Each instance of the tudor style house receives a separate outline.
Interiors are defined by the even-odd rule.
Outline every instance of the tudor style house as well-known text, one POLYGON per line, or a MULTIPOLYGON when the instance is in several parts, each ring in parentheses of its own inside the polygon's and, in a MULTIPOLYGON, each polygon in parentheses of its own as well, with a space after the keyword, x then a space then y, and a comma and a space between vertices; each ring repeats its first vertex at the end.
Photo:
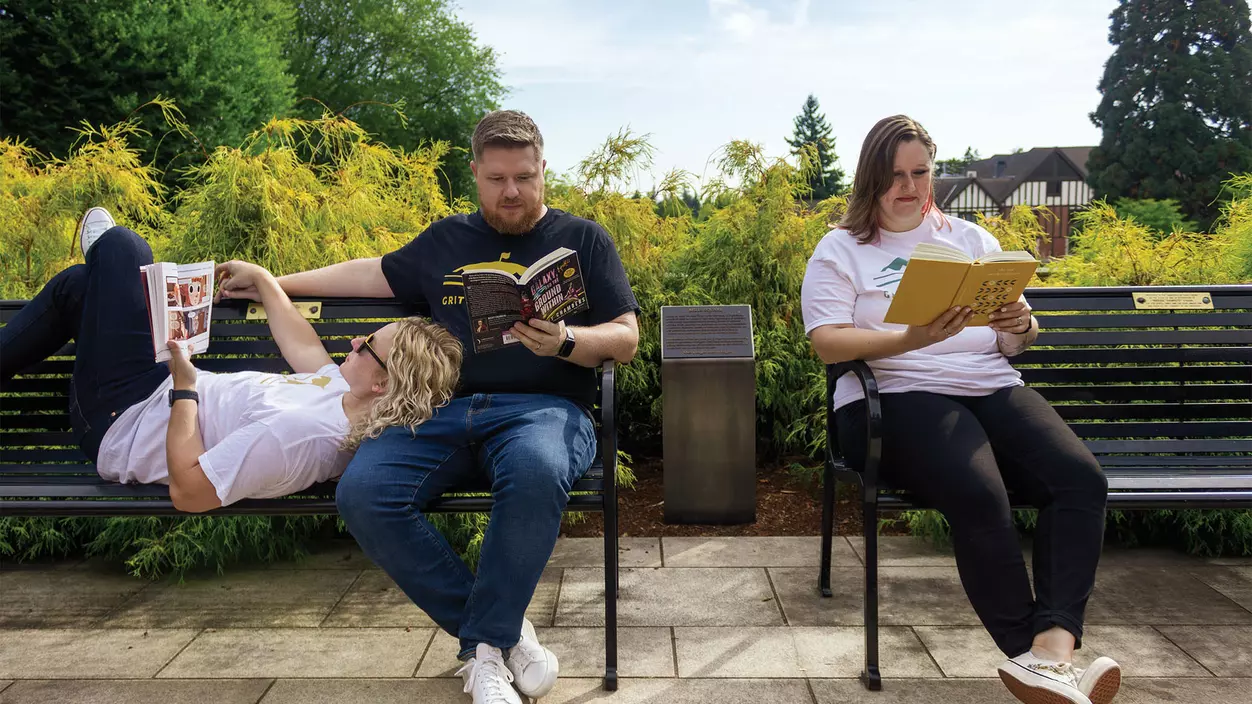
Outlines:
POLYGON ((1092 200, 1093 192, 1086 182, 1087 173, 1086 162, 1092 147, 1038 148, 1015 154, 997 155, 971 163, 963 174, 941 174, 935 181, 935 195, 937 206, 944 212, 960 218, 973 220, 976 213, 995 215, 1006 213, 1012 206, 1025 205, 1035 209, 1041 223, 1050 236, 1050 242, 1040 242, 1040 253, 1042 257, 1063 256, 1068 250, 1068 242, 1071 229, 1071 214, 1084 207, 1092 200))

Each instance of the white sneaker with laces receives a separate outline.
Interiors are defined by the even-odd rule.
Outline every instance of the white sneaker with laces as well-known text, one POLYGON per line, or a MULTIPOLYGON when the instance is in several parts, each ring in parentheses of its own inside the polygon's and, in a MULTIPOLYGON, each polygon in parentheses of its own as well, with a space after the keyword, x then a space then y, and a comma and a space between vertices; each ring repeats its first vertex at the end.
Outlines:
POLYGON ((1121 670, 1119 664, 1109 657, 1099 657, 1085 670, 1077 669, 1078 683, 1079 690, 1089 698, 1092 704, 1110 704, 1119 691, 1121 680, 1121 670))
POLYGON ((92 207, 86 211, 79 223, 77 234, 84 257, 89 249, 102 234, 116 224, 109 211, 102 207, 92 207))
POLYGON ((1028 652, 1005 661, 998 669, 1001 680, 1015 697, 1026 704, 1091 704, 1090 700, 1079 688, 1078 670, 1072 664, 1040 659, 1028 652))
POLYGON ((464 692, 472 695, 474 704, 522 704, 521 699, 512 686, 513 676, 505 665, 501 650, 481 642, 476 648, 475 656, 469 659, 457 672, 464 680, 464 692))
POLYGON ((510 651, 506 664, 513 676, 517 689, 523 694, 532 698, 539 698, 547 694, 553 687, 558 678, 559 666, 556 655, 538 642, 533 624, 528 619, 524 619, 520 641, 510 651))

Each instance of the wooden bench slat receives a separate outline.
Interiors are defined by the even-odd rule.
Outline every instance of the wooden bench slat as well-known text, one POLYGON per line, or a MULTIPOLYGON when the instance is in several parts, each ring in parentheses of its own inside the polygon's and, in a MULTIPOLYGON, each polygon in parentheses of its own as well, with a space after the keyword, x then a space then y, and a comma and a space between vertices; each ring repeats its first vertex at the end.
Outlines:
POLYGON ((1048 330, 1070 328, 1090 329, 1099 328, 1152 328, 1175 327, 1252 327, 1247 313, 1233 312, 1196 312, 1176 313, 1160 312, 1101 314, 1086 314, 1052 313, 1040 311, 1036 316, 1039 320, 1041 327, 1048 330))
POLYGON ((1093 384, 1173 381, 1177 382, 1216 381, 1252 382, 1252 365, 1232 365, 1178 366, 1076 367, 1044 367, 1019 369, 1026 384, 1058 383, 1086 383, 1093 384))
POLYGON ((1184 437, 1252 437, 1252 421, 1219 421, 1177 422, 1112 422, 1071 423, 1070 427, 1080 438, 1131 438, 1184 437))
POLYGON ((1096 363, 1130 364, 1135 363, 1179 363, 1183 362, 1206 363, 1232 363, 1247 364, 1252 363, 1252 347, 1170 347, 1166 348, 1108 348, 1064 349, 1032 348, 1012 359, 1013 365, 1063 364, 1082 365, 1096 363))
POLYGON ((1188 403, 1170 403, 1098 404, 1094 403, 1054 404, 1054 408, 1063 419, 1070 420, 1095 419, 1108 419, 1179 420, 1192 421, 1208 419, 1229 419, 1252 418, 1252 403, 1231 402, 1221 403, 1188 403))
POLYGON ((1119 401, 1152 400, 1180 401, 1185 400, 1252 400, 1252 384, 1205 384, 1184 386, 1139 384, 1135 385, 1075 385, 1057 386, 1041 385, 1032 387, 1050 401, 1119 401))
POLYGON ((1053 331, 1043 328, 1039 334, 1037 344, 1041 346, 1106 346, 1129 345, 1168 345, 1189 344, 1193 345, 1236 344, 1243 345, 1252 344, 1252 330, 1119 330, 1075 332, 1053 331))
POLYGON ((1087 448, 1095 454, 1160 453, 1252 453, 1252 440, 1216 440, 1210 439, 1196 440, 1153 439, 1151 440, 1100 440, 1086 441, 1087 448))

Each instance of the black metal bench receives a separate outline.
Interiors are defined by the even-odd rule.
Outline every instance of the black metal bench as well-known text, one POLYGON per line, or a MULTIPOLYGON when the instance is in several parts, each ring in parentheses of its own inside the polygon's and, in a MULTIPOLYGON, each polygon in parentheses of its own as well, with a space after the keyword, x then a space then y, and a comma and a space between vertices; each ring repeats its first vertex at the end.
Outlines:
MULTIPOLYGON (((124 485, 102 480, 72 438, 68 414, 68 391, 73 351, 72 343, 55 356, 14 379, 0 396, 0 516, 73 516, 178 515, 164 485, 124 485)), ((605 690, 617 689, 617 596, 618 592, 617 447, 615 404, 615 364, 608 360, 600 371, 600 399, 596 410, 600 455, 584 478, 574 485, 567 512, 602 512, 605 540, 605 621, 606 655, 605 690)), ((198 368, 221 372, 248 370, 278 372, 289 371, 255 305, 233 301, 214 306, 210 351, 193 359, 198 368)), ((391 320, 422 312, 393 300, 329 299, 321 301, 298 301, 334 356, 346 355, 352 337, 365 335, 391 320)), ((211 512, 215 515, 282 515, 337 514, 332 481, 283 498, 244 500, 211 512)), ((455 513, 490 512, 493 503, 485 479, 482 485, 465 487, 442 497, 426 510, 430 512, 455 513)), ((0 321, 7 323, 26 301, 0 301, 0 321)))
MULTIPOLYGON (((1037 288, 1025 293, 1043 329, 1032 348, 1011 360, 1029 385, 1046 397, 1100 461, 1109 482, 1110 509, 1203 508, 1252 508, 1252 285, 1201 287, 1037 288), (1149 305, 1163 294, 1204 294, 1210 296, 1213 310, 1175 310, 1165 300, 1159 309, 1137 309, 1136 298, 1149 305)), ((864 517, 864 582, 865 668, 861 679, 870 690, 880 690, 878 631, 877 514, 918 507, 908 495, 884 486, 877 475, 882 451, 880 397, 869 365, 857 361, 827 366, 827 404, 839 377, 855 374, 867 395, 868 447, 865 468, 848 467, 839 454, 833 411, 827 406, 823 533, 819 588, 824 597, 832 596, 830 578, 836 487, 841 481, 858 486, 864 517)))

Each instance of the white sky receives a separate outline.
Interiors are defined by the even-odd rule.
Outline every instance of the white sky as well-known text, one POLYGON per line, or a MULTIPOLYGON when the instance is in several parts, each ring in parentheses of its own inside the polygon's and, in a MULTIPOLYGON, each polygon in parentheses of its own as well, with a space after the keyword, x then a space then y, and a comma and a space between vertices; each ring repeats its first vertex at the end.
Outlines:
POLYGON ((1112 49, 1106 39, 1114 0, 489 0, 460 0, 458 15, 473 26, 480 40, 499 51, 505 81, 512 89, 503 106, 527 111, 544 131, 549 169, 565 173, 622 126, 647 135, 657 151, 651 173, 640 173, 635 184, 645 190, 675 166, 710 179, 718 148, 735 138, 761 143, 770 155, 785 155, 793 121, 809 92, 815 94, 832 127, 842 168, 851 173, 865 132, 881 117, 903 112, 919 120, 937 141, 940 159, 960 155, 971 145, 987 156, 1021 147, 1098 145, 1100 134, 1087 117, 1100 101, 1096 87, 1112 49))

